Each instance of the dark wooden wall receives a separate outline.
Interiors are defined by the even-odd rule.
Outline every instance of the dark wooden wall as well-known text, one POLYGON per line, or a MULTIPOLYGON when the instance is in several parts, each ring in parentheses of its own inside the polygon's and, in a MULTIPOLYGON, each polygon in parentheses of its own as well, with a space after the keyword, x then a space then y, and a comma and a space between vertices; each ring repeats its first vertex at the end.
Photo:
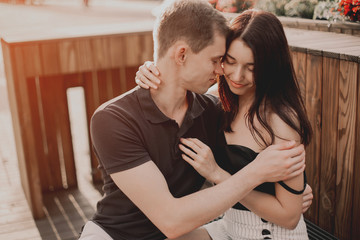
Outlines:
POLYGON ((358 239, 360 235, 360 120, 360 74, 359 69, 360 39, 349 36, 336 34, 324 34, 310 31, 301 35, 296 35, 296 31, 288 31, 289 42, 292 47, 293 62, 307 110, 314 132, 314 137, 306 152, 306 160, 308 180, 314 191, 314 200, 310 210, 306 213, 305 217, 341 239, 358 239))

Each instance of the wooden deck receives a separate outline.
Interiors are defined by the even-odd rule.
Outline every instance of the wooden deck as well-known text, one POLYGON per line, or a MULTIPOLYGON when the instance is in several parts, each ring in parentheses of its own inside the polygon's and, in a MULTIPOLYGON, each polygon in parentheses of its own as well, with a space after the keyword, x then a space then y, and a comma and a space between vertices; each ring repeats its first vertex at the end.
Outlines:
POLYGON ((40 235, 33 218, 20 183, 20 179, 12 126, 10 111, 8 105, 7 95, 2 58, 2 54, 0 54, 0 239, 5 239, 17 240, 26 239, 41 239, 40 235))

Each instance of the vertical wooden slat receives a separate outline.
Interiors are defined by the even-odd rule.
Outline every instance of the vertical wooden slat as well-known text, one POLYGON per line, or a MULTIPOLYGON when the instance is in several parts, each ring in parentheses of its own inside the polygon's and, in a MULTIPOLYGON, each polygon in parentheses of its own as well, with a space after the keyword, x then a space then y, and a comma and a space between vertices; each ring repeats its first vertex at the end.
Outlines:
MULTIPOLYGON (((91 117, 98 106, 99 106, 97 92, 96 90, 96 94, 94 94, 95 90, 94 89, 97 85, 97 81, 92 80, 96 74, 97 73, 87 72, 83 74, 85 99, 86 111, 88 126, 90 126, 91 117), (95 82, 96 84, 93 83, 95 82)), ((100 172, 97 168, 98 164, 98 161, 93 151, 90 152, 91 156, 91 167, 92 179, 94 183, 97 183, 102 181, 100 172)), ((91 138, 89 138, 90 149, 92 149, 92 147, 91 138)))
POLYGON ((6 42, 2 41, 2 45, 5 69, 10 107, 12 116, 15 140, 22 186, 30 207, 35 218, 43 217, 41 187, 36 151, 32 144, 35 142, 30 116, 31 111, 28 100, 28 94, 26 90, 26 72, 24 56, 20 48, 11 48, 6 42))
POLYGON ((53 81, 53 78, 42 77, 40 79, 41 99, 43 110, 43 117, 44 117, 47 147, 45 154, 46 161, 48 174, 47 185, 45 190, 54 190, 63 188, 63 183, 61 173, 61 169, 59 157, 59 152, 57 136, 57 118, 54 113, 54 110, 58 111, 56 101, 57 90, 58 92, 61 88, 58 86, 58 81, 53 81))
POLYGON ((357 108, 356 126, 356 135, 355 144, 356 144, 354 161, 354 176, 353 197, 352 221, 352 240, 356 240, 360 234, 360 190, 359 192, 360 186, 360 109, 359 111, 360 105, 360 65, 358 62, 357 84, 357 103, 356 110, 357 108))
POLYGON ((125 70, 126 85, 127 91, 135 87, 136 85, 135 80, 135 76, 139 66, 134 66, 136 67, 127 67, 125 70))
POLYGON ((77 61, 79 72, 89 71, 95 68, 95 61, 93 58, 93 52, 91 43, 91 39, 87 38, 88 39, 81 39, 77 40, 75 44, 76 48, 77 56, 77 61))
POLYGON ((110 54, 111 68, 118 68, 125 65, 125 60, 124 43, 124 37, 120 36, 117 37, 114 37, 110 38, 109 42, 110 44, 110 50, 111 48, 110 54))
POLYGON ((72 141, 71 130, 70 118, 68 109, 68 105, 66 91, 65 82, 67 81, 76 82, 71 78, 76 78, 76 75, 65 75, 53 80, 60 82, 57 84, 59 88, 57 92, 53 95, 57 97, 54 102, 56 101, 57 108, 56 114, 58 134, 58 145, 62 144, 61 145, 61 151, 59 154, 63 156, 59 156, 63 161, 66 175, 67 187, 76 187, 77 185, 76 172, 74 154, 72 141))
POLYGON ((28 61, 34 61, 34 58, 39 58, 39 53, 33 55, 29 55, 22 51, 21 47, 16 47, 13 49, 14 57, 12 64, 14 64, 15 68, 13 81, 17 100, 17 104, 16 108, 18 112, 19 122, 21 129, 21 133, 23 152, 24 155, 19 157, 28 158, 20 161, 24 165, 20 166, 25 169, 27 173, 27 178, 25 181, 30 185, 28 201, 30 197, 30 204, 32 208, 35 219, 44 216, 42 209, 41 182, 40 181, 39 172, 38 155, 33 145, 37 141, 36 130, 32 121, 33 113, 29 106, 27 84, 26 85, 27 74, 25 66, 28 61))
POLYGON ((142 48, 138 46, 141 46, 141 40, 139 35, 126 35, 125 38, 124 42, 125 42, 124 46, 123 46, 125 54, 125 65, 128 66, 137 66, 142 59, 142 48))
POLYGON ((34 147, 37 153, 37 161, 39 166, 41 166, 41 171, 39 171, 39 175, 41 184, 41 190, 48 189, 48 181, 50 173, 49 168, 45 154, 47 147, 45 125, 43 115, 43 111, 41 102, 37 101, 41 98, 40 86, 38 78, 29 78, 27 81, 27 86, 29 97, 29 105, 31 109, 33 125, 33 128, 36 133, 34 137, 36 138, 36 143, 34 147))
POLYGON ((336 172, 337 138, 338 112, 338 97, 339 73, 339 60, 337 59, 323 57, 323 80, 322 87, 323 91, 322 98, 322 120, 321 143, 321 164, 319 205, 319 226, 329 232, 333 232, 334 227, 335 207, 335 199, 336 187, 335 180, 336 172))
POLYGON ((41 58, 41 62, 43 71, 42 74, 46 75, 57 74, 61 72, 59 54, 58 42, 47 42, 49 43, 44 43, 40 45, 41 58))
POLYGON ((96 68, 92 70, 102 69, 105 69, 111 66, 110 50, 110 43, 109 38, 95 38, 91 40, 92 59, 93 58, 95 67, 96 68))
POLYGON ((292 51, 292 56, 294 68, 299 86, 300 88, 301 94, 303 101, 305 101, 306 93, 305 83, 306 81, 306 53, 304 53, 296 51, 292 51))
POLYGON ((108 70, 99 70, 97 73, 97 85, 94 86, 98 89, 98 101, 99 105, 100 105, 110 99, 111 93, 111 89, 112 85, 110 76, 108 74, 108 70))
POLYGON ((320 158, 321 136, 321 108, 322 86, 322 68, 317 67, 322 65, 322 56, 316 52, 307 54, 306 79, 306 97, 305 102, 309 119, 312 126, 314 135, 313 136, 312 143, 307 147, 306 152, 306 170, 308 177, 308 181, 313 190, 314 196, 313 204, 311 206, 306 215, 308 219, 317 224, 318 222, 319 189, 320 158))
POLYGON ((39 76, 39 75, 43 70, 41 65, 40 50, 38 44, 32 44, 30 45, 26 45, 22 47, 23 54, 28 60, 25 65, 24 63, 25 70, 27 77, 32 77, 39 76))
POLYGON ((142 52, 141 58, 141 62, 137 64, 141 64, 146 61, 152 61, 153 59, 153 39, 152 34, 143 34, 141 39, 142 43, 141 42, 142 49, 141 54, 142 52))
POLYGON ((337 187, 336 196, 335 234, 341 239, 350 239, 351 229, 351 222, 352 216, 351 212, 352 208, 352 197, 348 194, 352 192, 353 186, 353 172, 355 148, 355 132, 356 110, 356 104, 357 76, 358 65, 357 63, 341 60, 340 65, 339 94, 338 146, 337 159, 337 170, 336 183, 337 187))
POLYGON ((111 70, 112 84, 112 96, 115 97, 119 95, 123 92, 121 86, 120 69, 113 69, 111 70))
POLYGON ((61 72, 71 73, 72 72, 78 72, 79 70, 79 65, 78 67, 79 61, 79 56, 76 55, 78 55, 77 48, 75 40, 69 40, 65 41, 62 41, 58 43, 59 58, 59 61, 61 72))

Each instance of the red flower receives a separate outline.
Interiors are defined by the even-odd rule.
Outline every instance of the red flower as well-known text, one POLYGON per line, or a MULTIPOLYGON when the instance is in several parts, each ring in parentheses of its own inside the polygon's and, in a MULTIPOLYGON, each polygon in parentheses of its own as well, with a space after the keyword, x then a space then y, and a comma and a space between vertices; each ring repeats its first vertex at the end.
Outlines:
POLYGON ((348 17, 352 21, 360 21, 360 4, 359 0, 342 0, 339 2, 339 6, 338 11, 340 11, 340 15, 341 14, 348 17))

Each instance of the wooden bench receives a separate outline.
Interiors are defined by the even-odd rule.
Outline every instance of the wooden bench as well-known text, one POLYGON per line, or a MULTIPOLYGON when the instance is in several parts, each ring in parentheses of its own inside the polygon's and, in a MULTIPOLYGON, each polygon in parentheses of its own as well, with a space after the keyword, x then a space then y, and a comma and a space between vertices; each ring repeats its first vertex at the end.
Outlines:
MULTIPOLYGON (((63 190, 44 194, 44 206, 46 217, 35 221, 42 238, 45 239, 77 239, 82 226, 86 223, 87 220, 91 218, 95 210, 93 206, 89 202, 83 193, 76 189, 69 190, 63 190)), ((308 220, 305 220, 307 227, 308 235, 310 240, 337 240, 339 239, 319 227, 308 220)))

